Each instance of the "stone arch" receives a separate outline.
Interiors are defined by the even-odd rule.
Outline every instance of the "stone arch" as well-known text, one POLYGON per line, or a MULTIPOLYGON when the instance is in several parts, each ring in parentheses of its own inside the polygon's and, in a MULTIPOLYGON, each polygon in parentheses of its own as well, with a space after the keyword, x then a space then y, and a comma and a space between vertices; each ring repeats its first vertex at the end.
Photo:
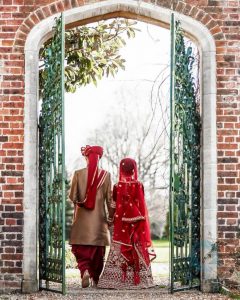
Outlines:
MULTIPOLYGON (((58 1, 35 11, 25 20, 18 30, 15 44, 16 50, 25 51, 25 111, 24 122, 25 126, 24 145, 24 222, 24 246, 23 269, 23 291, 30 292, 38 289, 37 273, 38 269, 37 264, 38 208, 38 196, 37 117, 38 87, 38 57, 39 47, 50 37, 54 19, 61 11, 65 11, 65 21, 67 26, 81 22, 87 22, 115 16, 124 16, 169 27, 171 9, 170 11, 168 1, 158 1, 159 5, 151 4, 143 1, 121 0, 107 0, 83 5, 83 1, 58 1)), ((216 141, 216 74, 215 39, 223 38, 222 33, 217 23, 208 15, 196 7, 177 1, 172 7, 181 23, 184 31, 195 40, 199 47, 201 55, 202 126, 202 183, 201 236, 202 244, 201 248, 202 258, 202 289, 208 292, 211 288, 210 283, 217 278, 217 262, 216 251, 206 261, 205 257, 211 249, 217 238, 217 221, 216 217, 217 207, 216 197, 217 193, 216 141)))
MULTIPOLYGON (((79 7, 89 5, 94 1, 88 0, 84 1, 82 0, 78 0, 73 1, 69 0, 60 0, 47 5, 41 7, 34 11, 26 18, 18 29, 16 33, 14 44, 15 49, 19 49, 22 51, 24 47, 26 39, 32 28, 45 19, 49 17, 58 13, 79 7)), ((196 20, 200 22, 208 28, 211 34, 215 40, 223 39, 223 33, 221 28, 215 20, 210 15, 200 8, 183 2, 184 1, 151 1, 157 3, 152 5, 163 8, 170 9, 178 13, 191 17, 196 20)), ((146 1, 137 0, 135 1, 126 1, 127 6, 131 2, 135 2, 134 6, 138 5, 139 10, 146 1)), ((95 0, 96 3, 103 2, 105 1, 99 1, 95 0)), ((117 1, 112 1, 112 4, 119 2, 117 1)), ((131 13, 131 10, 127 11, 131 13)))

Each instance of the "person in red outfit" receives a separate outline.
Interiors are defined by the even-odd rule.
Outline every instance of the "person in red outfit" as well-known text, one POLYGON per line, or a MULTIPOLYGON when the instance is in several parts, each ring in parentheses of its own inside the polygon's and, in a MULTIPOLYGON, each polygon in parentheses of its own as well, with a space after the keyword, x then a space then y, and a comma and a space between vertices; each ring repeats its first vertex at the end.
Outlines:
POLYGON ((111 203, 111 182, 110 173, 98 168, 98 163, 103 154, 103 148, 99 146, 86 146, 81 149, 82 155, 86 158, 87 164, 87 168, 82 169, 75 171, 71 184, 69 196, 70 200, 74 203, 74 210, 73 223, 71 229, 69 242, 72 246, 72 251, 76 258, 79 269, 81 273, 82 283, 83 288, 93 285, 94 286, 98 283, 99 277, 102 271, 105 252, 105 248, 110 242, 110 236, 108 226, 108 213, 110 218, 112 218, 114 212, 110 205, 111 203))
POLYGON ((137 166, 135 160, 129 158, 125 158, 120 163, 119 182, 114 186, 112 203, 111 205, 115 210, 113 222, 113 233, 112 242, 109 255, 102 275, 97 286, 103 288, 114 288, 118 289, 135 288, 148 288, 154 285, 151 271, 150 260, 151 254, 154 259, 155 253, 148 250, 152 246, 148 213, 144 197, 144 188, 142 183, 138 181, 137 166))

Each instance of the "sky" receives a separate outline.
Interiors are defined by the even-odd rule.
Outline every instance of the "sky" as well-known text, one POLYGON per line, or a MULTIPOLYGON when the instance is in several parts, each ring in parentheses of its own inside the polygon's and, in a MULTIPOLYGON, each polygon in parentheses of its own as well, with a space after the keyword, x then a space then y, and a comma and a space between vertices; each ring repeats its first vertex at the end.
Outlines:
MULTIPOLYGON (((134 107, 138 107, 144 119, 144 114, 150 109, 153 104, 150 100, 151 90, 156 94, 157 92, 154 87, 154 81, 164 68, 167 70, 163 73, 169 72, 170 34, 169 30, 142 22, 138 22, 137 26, 140 30, 133 39, 128 39, 126 46, 120 50, 121 56, 126 59, 125 67, 125 71, 120 70, 115 77, 103 78, 96 87, 92 84, 78 88, 75 94, 65 93, 65 123, 66 161, 67 171, 71 174, 75 168, 80 168, 86 163, 81 156, 80 150, 81 146, 84 146, 89 143, 89 138, 94 135, 95 130, 101 126, 108 115, 116 116, 120 105, 125 102, 134 112, 134 107)), ((165 96, 161 98, 163 102, 169 101, 165 88, 165 96)), ((157 78, 162 81, 163 74, 157 78)))

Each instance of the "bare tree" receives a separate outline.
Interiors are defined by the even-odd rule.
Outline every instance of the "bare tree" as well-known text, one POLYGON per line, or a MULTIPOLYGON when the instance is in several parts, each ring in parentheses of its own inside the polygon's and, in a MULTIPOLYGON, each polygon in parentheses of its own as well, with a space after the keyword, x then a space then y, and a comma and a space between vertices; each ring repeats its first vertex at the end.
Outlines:
POLYGON ((134 90, 124 90, 128 94, 128 98, 132 99, 131 103, 127 102, 123 89, 118 93, 122 93, 121 101, 117 105, 117 110, 113 109, 111 113, 107 115, 104 122, 101 127, 97 129, 89 139, 89 144, 96 144, 101 145, 104 149, 104 155, 101 161, 102 167, 110 171, 114 184, 118 179, 119 164, 122 158, 127 157, 132 157, 137 161, 139 180, 144 183, 145 193, 145 197, 147 202, 151 223, 155 224, 156 230, 152 230, 155 236, 161 236, 165 221, 168 208, 168 181, 169 176, 168 167, 169 157, 168 153, 169 149, 168 127, 169 123, 168 105, 168 101, 165 97, 161 99, 161 105, 159 105, 159 98, 155 95, 159 93, 159 83, 150 94, 149 101, 144 103, 138 103, 134 96, 134 90))
POLYGON ((165 146, 164 141, 165 129, 159 128, 159 131, 156 135, 157 125, 152 119, 152 112, 147 112, 141 113, 137 106, 134 112, 126 103, 120 103, 118 106, 118 111, 114 114, 107 116, 103 125, 95 131, 94 135, 88 140, 92 143, 102 145, 104 149, 104 156, 102 160, 102 165, 106 167, 113 175, 113 180, 116 182, 119 163, 122 158, 130 156, 136 160, 138 166, 139 178, 142 181, 151 189, 161 189, 162 187, 157 177, 161 175, 161 168, 165 168, 167 161, 162 155, 165 146))

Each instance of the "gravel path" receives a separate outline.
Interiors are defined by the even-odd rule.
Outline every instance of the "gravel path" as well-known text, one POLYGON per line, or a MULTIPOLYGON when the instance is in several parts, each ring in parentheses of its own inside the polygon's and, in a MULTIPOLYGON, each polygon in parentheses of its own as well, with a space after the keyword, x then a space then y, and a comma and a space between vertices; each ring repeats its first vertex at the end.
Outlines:
POLYGON ((69 300, 73 299, 86 300, 126 300, 131 300, 129 299, 140 300, 142 299, 147 300, 167 299, 175 300, 179 299, 192 300, 231 300, 226 296, 218 294, 204 294, 198 291, 178 292, 173 295, 167 293, 167 292, 157 288, 158 289, 142 291, 144 290, 134 291, 112 291, 108 290, 104 291, 94 290, 94 291, 89 289, 88 291, 79 289, 79 292, 76 294, 69 293, 65 297, 59 294, 48 292, 41 292, 29 295, 1 295, 0 298, 2 300, 33 300, 37 299, 46 300, 52 300, 56 299, 60 300, 65 299, 69 300))
POLYGON ((174 293, 173 295, 168 293, 167 284, 168 286, 168 279, 155 280, 156 287, 149 289, 143 290, 110 290, 89 288, 85 289, 81 289, 79 279, 75 279, 67 280, 67 295, 64 296, 58 293, 55 293, 43 291, 29 295, 18 294, 6 295, 0 295, 0 300, 33 300, 37 299, 46 300, 70 300, 74 299, 85 300, 131 300, 129 299, 138 300, 158 300, 156 299, 173 300, 181 299, 190 300, 229 300, 230 298, 226 296, 219 294, 204 294, 197 290, 186 291, 174 293))

